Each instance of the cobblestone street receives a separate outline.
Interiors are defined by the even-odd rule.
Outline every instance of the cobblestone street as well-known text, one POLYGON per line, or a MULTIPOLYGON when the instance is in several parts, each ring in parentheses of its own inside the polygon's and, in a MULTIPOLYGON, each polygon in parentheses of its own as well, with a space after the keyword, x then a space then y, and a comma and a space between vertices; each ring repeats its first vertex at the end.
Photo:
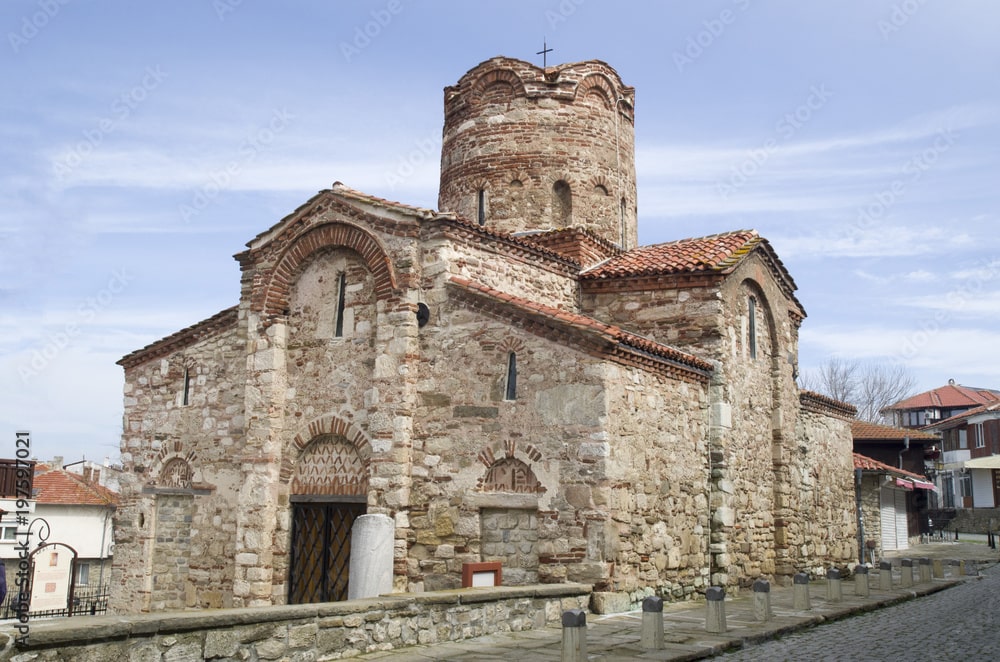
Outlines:
POLYGON ((715 658, 727 662, 766 660, 770 662, 808 660, 813 661, 870 660, 874 661, 893 660, 927 661, 934 660, 978 660, 995 659, 1000 652, 1000 630, 997 626, 997 614, 1000 609, 1000 566, 995 565, 983 571, 982 580, 969 582, 928 596, 857 616, 803 630, 779 639, 715 658))

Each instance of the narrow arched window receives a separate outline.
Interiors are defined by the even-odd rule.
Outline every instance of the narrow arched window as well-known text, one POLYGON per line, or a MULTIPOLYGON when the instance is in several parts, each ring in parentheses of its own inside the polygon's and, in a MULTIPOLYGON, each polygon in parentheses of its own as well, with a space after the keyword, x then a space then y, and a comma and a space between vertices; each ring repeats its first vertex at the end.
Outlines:
POLYGON ((346 273, 341 272, 339 276, 338 289, 338 299, 335 323, 335 337, 343 337, 346 294, 346 273))
POLYGON ((572 211, 572 205, 571 190, 569 184, 563 180, 555 181, 553 188, 553 221, 556 226, 561 227, 566 227, 571 223, 572 211))
POLYGON ((747 342, 749 355, 751 359, 757 359, 757 341, 756 318, 756 310, 757 304, 755 298, 751 296, 748 299, 748 331, 747 342))
POLYGON ((486 194, 485 189, 478 189, 477 214, 478 222, 480 226, 484 226, 486 219, 486 211, 485 207, 486 201, 486 194))
POLYGON ((515 352, 510 352, 508 356, 507 379, 505 399, 511 401, 516 400, 517 376, 517 358, 515 352))
POLYGON ((183 376, 182 395, 182 405, 186 406, 190 404, 191 378, 189 368, 185 368, 183 376))

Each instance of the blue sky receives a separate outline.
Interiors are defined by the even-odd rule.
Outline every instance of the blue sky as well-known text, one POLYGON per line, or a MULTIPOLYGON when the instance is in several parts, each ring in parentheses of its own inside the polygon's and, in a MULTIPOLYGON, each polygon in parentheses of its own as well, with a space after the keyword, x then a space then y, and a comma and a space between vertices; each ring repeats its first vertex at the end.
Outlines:
POLYGON ((549 64, 594 59, 607 61, 635 88, 640 241, 645 244, 754 227, 769 239, 797 282, 808 316, 801 329, 800 364, 807 371, 832 356, 907 362, 922 391, 948 381, 1000 388, 996 349, 1000 344, 1000 85, 1000 5, 990 1, 852 0, 807 3, 724 0, 699 2, 489 1, 264 2, 249 0, 199 0, 166 3, 69 0, 0 3, 0 247, 0 426, 12 457, 15 430, 29 429, 37 457, 116 458, 121 426, 122 355, 237 303, 240 273, 232 255, 319 190, 338 180, 365 192, 425 207, 436 207, 443 89, 482 60, 499 54, 539 63, 543 38, 552 49, 549 64))

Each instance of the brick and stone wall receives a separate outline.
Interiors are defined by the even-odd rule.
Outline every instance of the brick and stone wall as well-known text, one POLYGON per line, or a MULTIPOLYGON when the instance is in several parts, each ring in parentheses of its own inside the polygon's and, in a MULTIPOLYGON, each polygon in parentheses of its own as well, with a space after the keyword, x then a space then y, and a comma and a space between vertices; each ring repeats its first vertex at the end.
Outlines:
POLYGON ((228 311, 182 333, 177 347, 170 345, 143 361, 134 363, 127 357, 122 362, 125 367, 125 411, 122 444, 122 499, 115 516, 115 561, 112 572, 112 603, 120 612, 193 607, 221 607, 231 605, 236 511, 233 506, 235 490, 240 481, 240 466, 232 461, 234 450, 240 448, 245 421, 243 411, 244 339, 234 311, 228 311))
POLYGON ((484 226, 510 233, 580 226, 616 245, 633 248, 637 242, 633 112, 634 90, 623 85, 616 71, 602 62, 590 61, 542 69, 526 62, 507 58, 493 58, 468 71, 455 86, 445 88, 445 123, 443 136, 439 208, 476 222, 482 200, 484 226))

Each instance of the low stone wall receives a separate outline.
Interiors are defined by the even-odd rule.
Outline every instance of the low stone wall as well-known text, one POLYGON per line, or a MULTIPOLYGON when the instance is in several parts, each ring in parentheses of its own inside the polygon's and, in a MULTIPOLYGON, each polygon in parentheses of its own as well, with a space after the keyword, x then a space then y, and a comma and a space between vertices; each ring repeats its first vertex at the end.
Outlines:
POLYGON ((945 527, 947 531, 957 531, 967 533, 988 534, 991 530, 995 533, 1000 531, 1000 509, 992 508, 964 508, 955 510, 955 516, 945 527))
POLYGON ((333 660, 410 645, 455 641, 498 632, 532 630, 559 621, 564 609, 587 609, 592 587, 576 583, 509 587, 477 588, 414 594, 398 594, 376 598, 319 604, 176 612, 122 616, 102 616, 30 621, 27 642, 16 642, 17 632, 12 626, 0 628, 0 662, 73 660, 79 662, 126 660, 132 662, 270 660, 333 660))

